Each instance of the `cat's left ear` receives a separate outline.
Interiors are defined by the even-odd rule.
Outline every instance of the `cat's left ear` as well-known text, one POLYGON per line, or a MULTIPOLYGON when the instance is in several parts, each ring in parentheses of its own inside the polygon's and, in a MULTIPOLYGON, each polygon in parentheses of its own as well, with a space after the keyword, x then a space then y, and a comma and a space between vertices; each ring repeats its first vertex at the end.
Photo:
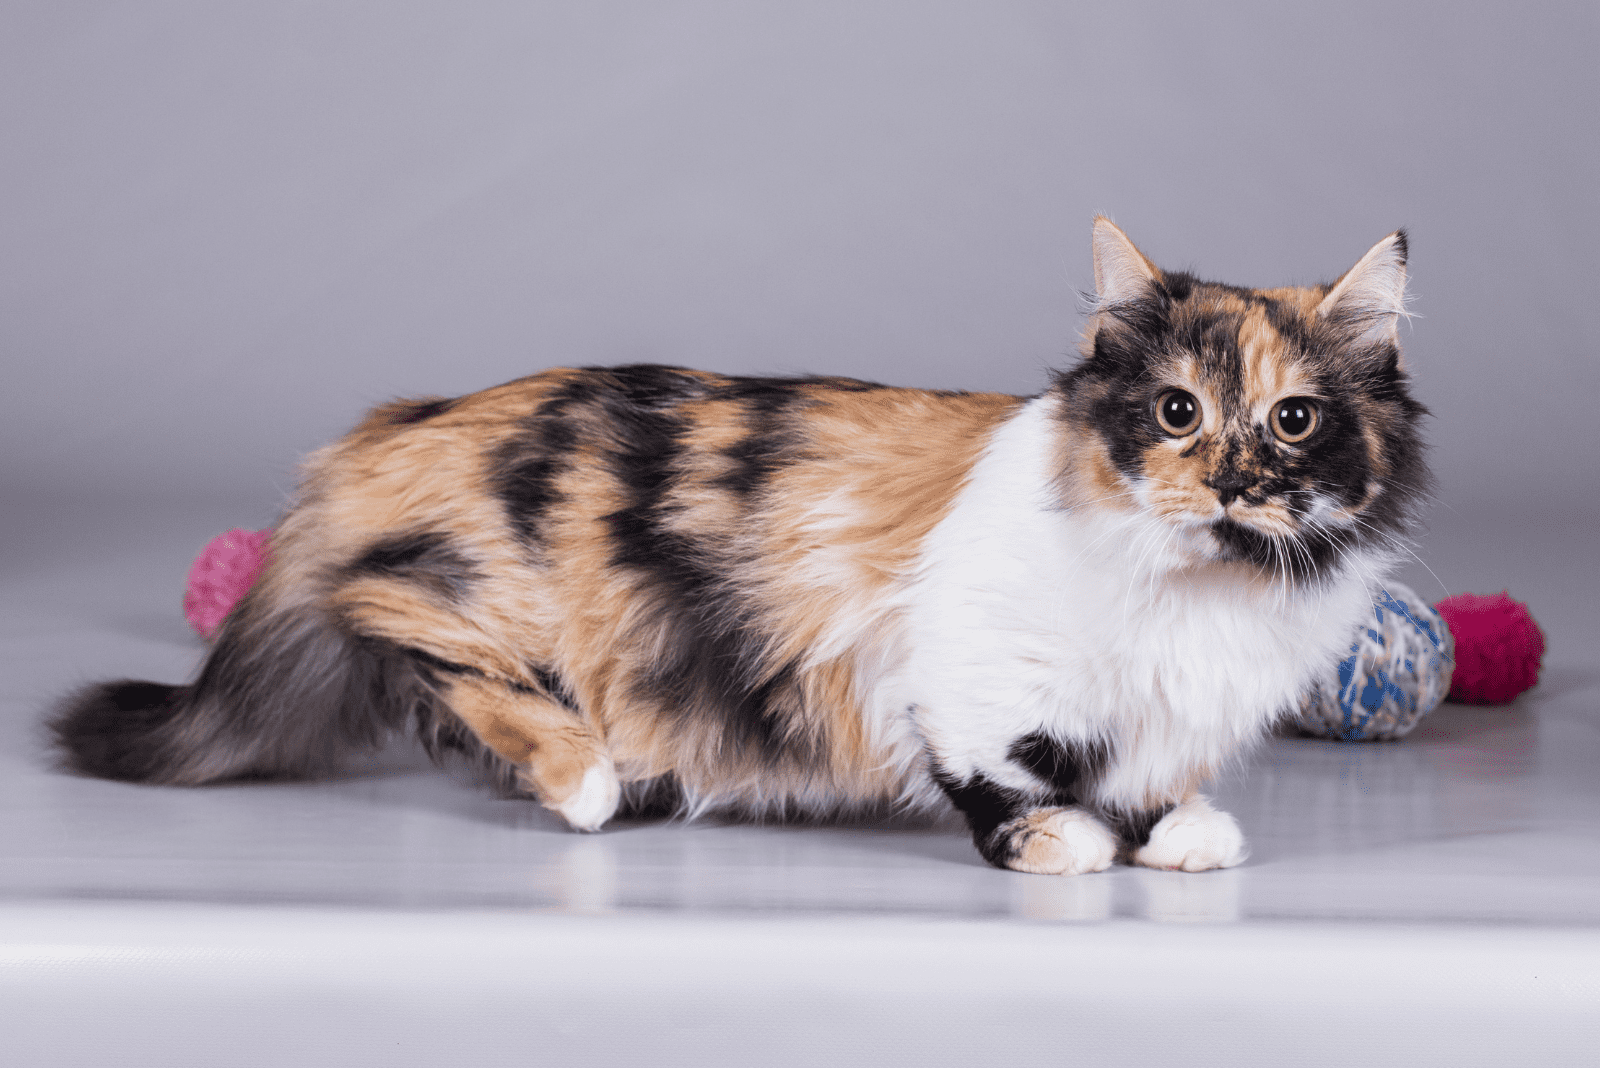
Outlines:
POLYGON ((1360 261, 1340 278, 1317 306, 1316 315, 1340 326, 1356 335, 1359 341, 1374 343, 1387 342, 1398 343, 1398 319, 1407 313, 1404 307, 1408 248, 1406 233, 1402 228, 1387 236, 1371 248, 1360 261))

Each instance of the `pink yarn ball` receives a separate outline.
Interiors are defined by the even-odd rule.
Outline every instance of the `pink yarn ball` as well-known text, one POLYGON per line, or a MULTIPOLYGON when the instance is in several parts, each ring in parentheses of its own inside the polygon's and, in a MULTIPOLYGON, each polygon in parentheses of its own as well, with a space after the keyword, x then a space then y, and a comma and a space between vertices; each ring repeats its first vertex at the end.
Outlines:
POLYGON ((192 628, 207 640, 212 639, 223 620, 259 577, 269 558, 271 529, 257 530, 232 529, 214 538, 200 551, 189 572, 183 602, 185 616, 192 628))
POLYGON ((1435 608, 1445 620, 1456 642, 1454 671, 1448 701, 1471 704, 1500 704, 1507 703, 1537 683, 1545 646, 1545 637, 1523 603, 1513 601, 1505 591, 1497 595, 1481 596, 1462 593, 1439 602, 1435 608))

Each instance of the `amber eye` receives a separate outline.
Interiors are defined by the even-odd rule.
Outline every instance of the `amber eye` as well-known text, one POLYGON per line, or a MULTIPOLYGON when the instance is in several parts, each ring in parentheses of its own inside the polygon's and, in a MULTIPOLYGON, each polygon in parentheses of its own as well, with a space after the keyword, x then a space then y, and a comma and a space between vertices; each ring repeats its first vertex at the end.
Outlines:
POLYGON ((1273 408, 1270 421, 1273 432, 1283 442, 1292 444, 1304 441, 1313 433, 1319 423, 1318 410, 1314 402, 1306 398, 1292 397, 1278 402, 1273 408))
POLYGON ((1169 390, 1159 397, 1156 404, 1156 418, 1162 430, 1174 436, 1186 436, 1199 427, 1201 411, 1199 403, 1193 395, 1183 390, 1169 390))

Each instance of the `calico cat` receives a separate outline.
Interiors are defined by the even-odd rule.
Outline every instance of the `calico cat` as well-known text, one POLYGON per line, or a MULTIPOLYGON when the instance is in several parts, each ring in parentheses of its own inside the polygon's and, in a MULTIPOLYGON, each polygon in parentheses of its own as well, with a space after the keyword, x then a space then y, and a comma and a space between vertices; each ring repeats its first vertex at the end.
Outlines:
POLYGON ((465 397, 389 403, 310 460, 300 493, 272 537, 270 568, 226 620, 196 680, 184 687, 120 680, 69 697, 52 723, 69 762, 83 773, 186 786, 244 777, 305 776, 409 726, 432 753, 474 752, 581 831, 596 831, 621 810, 825 815, 892 807, 960 810, 988 862, 1026 872, 1077 874, 1123 862, 1192 871, 1239 864, 1247 851, 1237 823, 1198 792, 1203 782, 1258 741, 1310 680, 1336 662, 1412 524, 1427 478, 1397 339, 1407 270, 1404 231, 1389 234, 1333 285, 1251 291, 1157 269, 1107 218, 1093 227, 1096 297, 1080 363, 1036 397, 891 388, 842 378, 742 378, 654 365, 552 370, 465 397))

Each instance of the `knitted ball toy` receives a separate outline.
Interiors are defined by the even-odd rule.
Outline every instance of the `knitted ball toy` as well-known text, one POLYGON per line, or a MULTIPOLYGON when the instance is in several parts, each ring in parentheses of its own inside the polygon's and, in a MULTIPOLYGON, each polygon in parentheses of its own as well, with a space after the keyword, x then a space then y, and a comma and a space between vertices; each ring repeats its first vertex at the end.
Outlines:
POLYGON ((1504 704, 1537 683, 1545 646, 1544 635, 1523 604, 1515 601, 1504 591, 1496 595, 1482 596, 1463 594, 1448 598, 1435 605, 1457 640, 1454 672, 1448 698, 1453 702, 1473 704, 1504 704))
POLYGON ((254 583, 267 563, 272 530, 268 529, 253 531, 234 529, 212 539, 201 551, 189 571, 183 605, 185 616, 191 627, 207 640, 211 640, 223 620, 254 583))
POLYGON ((1444 699, 1450 687, 1456 642, 1442 616, 1412 591, 1396 582, 1379 592, 1372 619, 1355 634, 1347 656, 1337 667, 1337 679, 1330 677, 1314 683, 1302 698, 1295 724, 1306 733, 1348 741, 1400 738, 1444 699))

